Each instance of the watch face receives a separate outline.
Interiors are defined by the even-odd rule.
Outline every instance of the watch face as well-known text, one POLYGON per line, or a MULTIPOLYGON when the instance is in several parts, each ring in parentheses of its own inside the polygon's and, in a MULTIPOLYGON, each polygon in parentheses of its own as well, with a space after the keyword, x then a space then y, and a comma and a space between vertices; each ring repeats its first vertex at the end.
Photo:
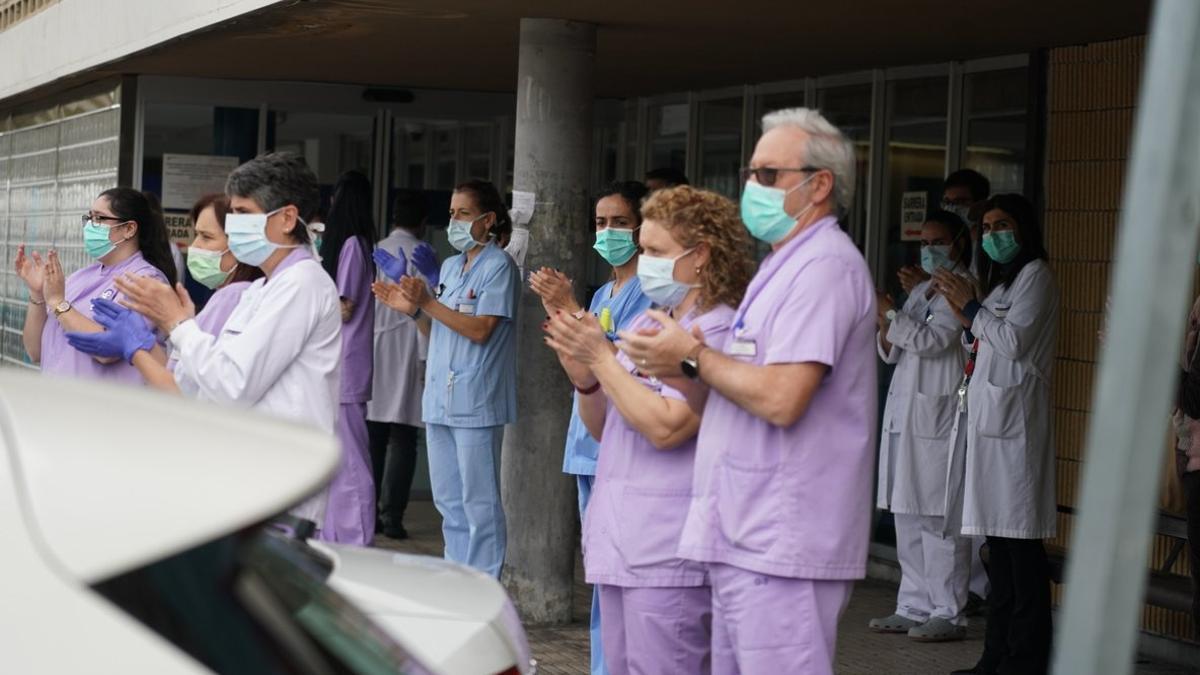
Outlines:
POLYGON ((691 379, 696 379, 699 374, 699 365, 697 360, 689 358, 683 360, 681 363, 681 369, 684 375, 691 379))

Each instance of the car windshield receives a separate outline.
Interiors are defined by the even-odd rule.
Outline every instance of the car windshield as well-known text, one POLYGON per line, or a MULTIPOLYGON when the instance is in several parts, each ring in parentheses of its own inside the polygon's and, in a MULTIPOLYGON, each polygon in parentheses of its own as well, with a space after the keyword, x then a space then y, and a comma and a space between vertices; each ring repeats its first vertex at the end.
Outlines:
POLYGON ((373 675, 387 673, 423 674, 430 672, 323 580, 328 572, 317 560, 299 553, 293 542, 280 535, 257 528, 211 542, 94 585, 98 592, 203 664, 220 674, 299 673, 346 675, 373 675))

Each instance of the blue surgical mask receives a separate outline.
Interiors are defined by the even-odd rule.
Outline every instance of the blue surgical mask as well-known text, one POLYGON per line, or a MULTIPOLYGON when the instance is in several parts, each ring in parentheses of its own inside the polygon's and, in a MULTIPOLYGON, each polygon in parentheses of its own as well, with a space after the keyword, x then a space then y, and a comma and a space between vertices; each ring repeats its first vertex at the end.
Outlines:
POLYGON ((84 247, 89 256, 96 259, 106 256, 114 250, 116 245, 110 239, 110 228, 97 224, 93 221, 89 221, 84 225, 83 232, 84 247))
POLYGON ((593 248, 607 262, 614 267, 618 267, 629 261, 637 252, 637 247, 633 240, 633 229, 608 228, 599 231, 596 235, 596 241, 593 248))
MULTIPOLYGON (((252 266, 259 267, 278 249, 287 248, 299 248, 298 244, 283 245, 268 241, 266 234, 266 223, 270 216, 281 211, 283 207, 267 213, 257 214, 230 213, 226 217, 225 231, 228 237, 230 251, 239 262, 252 266)), ((304 224, 302 219, 299 223, 304 224)))
POLYGON ((755 181, 748 181, 745 186, 740 205, 741 217, 749 233, 755 238, 772 245, 784 239, 794 228, 798 219, 812 207, 811 203, 793 216, 785 212, 784 205, 787 195, 811 181, 817 174, 813 174, 789 190, 764 186, 755 181))
POLYGON ((484 214, 470 221, 466 221, 455 219, 450 219, 447 231, 449 243, 457 250, 464 253, 478 246, 486 245, 486 243, 474 240, 471 231, 473 224, 483 217, 488 214, 484 214))
POLYGON ((642 293, 655 304, 663 307, 675 308, 694 286, 674 280, 675 263, 696 249, 689 249, 678 256, 671 258, 652 257, 644 254, 638 259, 637 273, 641 286, 642 293))
POLYGON ((920 251, 921 259, 921 267, 926 273, 932 275, 937 269, 953 269, 955 265, 950 258, 951 245, 929 245, 922 247, 920 251))

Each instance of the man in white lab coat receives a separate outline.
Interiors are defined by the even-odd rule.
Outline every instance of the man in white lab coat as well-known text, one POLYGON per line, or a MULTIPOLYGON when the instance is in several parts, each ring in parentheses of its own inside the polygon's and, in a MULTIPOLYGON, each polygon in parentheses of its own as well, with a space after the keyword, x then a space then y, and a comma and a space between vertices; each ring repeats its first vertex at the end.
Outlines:
MULTIPOLYGON (((403 523, 417 464, 418 435, 423 427, 421 400, 423 395, 428 338, 418 330, 417 322, 401 312, 380 311, 375 313, 374 336, 374 363, 372 397, 367 409, 369 444, 378 498, 378 530, 392 539, 404 539, 408 536, 403 523)), ((428 209, 424 194, 417 190, 400 190, 393 201, 393 230, 376 246, 399 260, 411 261, 415 250, 421 246, 429 247, 423 240, 428 209)), ((408 273, 420 276, 420 271, 410 262, 407 266, 408 273)))

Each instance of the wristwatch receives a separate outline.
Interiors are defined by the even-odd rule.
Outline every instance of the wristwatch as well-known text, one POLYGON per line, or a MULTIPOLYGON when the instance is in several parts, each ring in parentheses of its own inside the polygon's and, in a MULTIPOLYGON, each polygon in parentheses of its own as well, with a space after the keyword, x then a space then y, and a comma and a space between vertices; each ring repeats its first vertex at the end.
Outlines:
POLYGON ((896 309, 890 309, 885 313, 885 317, 888 322, 893 322, 897 315, 896 309))
POLYGON ((55 318, 59 318, 64 314, 72 309, 72 304, 68 301, 64 300, 57 304, 53 309, 54 314, 55 318))
POLYGON ((683 374, 690 379, 697 380, 700 375, 700 368, 699 359, 700 355, 708 346, 704 344, 698 344, 681 362, 680 367, 683 374))

